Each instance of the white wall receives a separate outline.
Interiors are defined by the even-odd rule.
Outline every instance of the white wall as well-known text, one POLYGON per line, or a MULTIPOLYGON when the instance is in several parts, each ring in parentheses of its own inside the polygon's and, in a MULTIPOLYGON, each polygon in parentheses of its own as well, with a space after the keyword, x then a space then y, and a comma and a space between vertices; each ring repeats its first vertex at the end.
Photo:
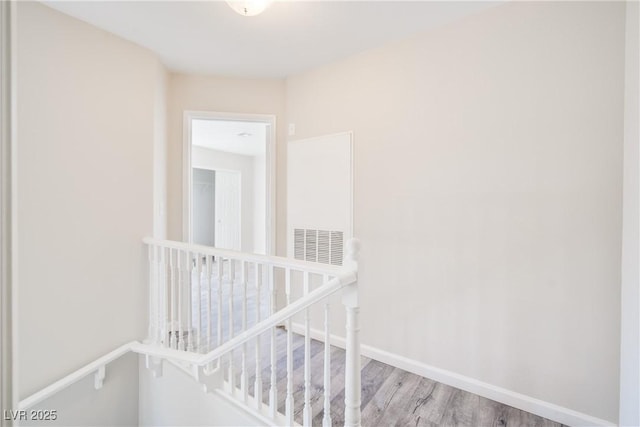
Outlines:
POLYGON ((27 413, 27 421, 18 425, 31 426, 131 426, 138 424, 138 355, 130 353, 106 366, 105 375, 103 386, 99 391, 94 389, 94 376, 90 375, 29 409, 27 413), (31 411, 48 411, 55 410, 57 419, 53 420, 39 420, 31 418, 31 411))
POLYGON ((296 124, 296 139, 353 130, 355 154, 355 235, 362 240, 361 285, 362 340, 365 344, 429 365, 612 422, 618 419, 623 84, 624 62, 624 3, 518 2, 499 6, 447 26, 287 79, 287 122, 296 124))
POLYGON ((197 146, 192 146, 192 167, 202 169, 236 171, 240 172, 241 178, 241 250, 247 252, 252 252, 254 248, 254 202, 255 184, 254 157, 225 152, 197 146))
POLYGON ((167 162, 167 95, 169 78, 169 74, 162 64, 158 61, 156 69, 154 108, 154 155, 153 178, 154 194, 153 209, 154 207, 153 237, 161 239, 167 239, 167 170, 166 166, 167 162))
MULTIPOLYGON (((162 70, 156 58, 146 50, 35 2, 19 2, 18 7, 18 236, 18 315, 19 395, 23 398, 126 342, 145 337, 147 328, 146 253, 140 239, 153 232, 154 147, 162 128, 159 110, 162 103, 159 92, 162 70)), ((66 418, 68 423, 83 423, 79 414, 77 419, 66 418)), ((112 414, 113 420, 121 416, 128 420, 126 414, 112 414)), ((75 396, 84 402, 94 397, 75 396)))
MULTIPOLYGON (((183 115, 186 110, 258 114, 273 114, 277 117, 275 149, 276 164, 284 164, 284 157, 286 153, 284 116, 285 112, 284 99, 284 79, 249 79, 216 77, 176 74, 170 74, 168 102, 168 151, 167 156, 168 190, 168 231, 170 239, 182 240, 182 161, 183 139, 183 115)), ((286 198, 285 189, 286 169, 278 168, 276 182, 277 234, 276 238, 278 255, 286 253, 285 224, 286 198)))
POLYGON ((202 386, 170 363, 163 363, 163 375, 155 379, 149 370, 145 368, 144 357, 140 357, 139 376, 140 393, 139 397, 140 407, 138 425, 143 426, 249 426, 262 425, 257 420, 246 414, 237 410, 235 406, 216 394, 203 392, 202 386))
POLYGON ((622 258, 621 320, 620 400, 620 425, 629 426, 640 426, 640 258, 640 211, 639 207, 640 193, 640 176, 639 169, 640 157, 639 109, 640 89, 638 80, 640 76, 639 58, 640 54, 640 4, 636 2, 626 2, 626 9, 625 106, 624 149, 623 213, 622 258))

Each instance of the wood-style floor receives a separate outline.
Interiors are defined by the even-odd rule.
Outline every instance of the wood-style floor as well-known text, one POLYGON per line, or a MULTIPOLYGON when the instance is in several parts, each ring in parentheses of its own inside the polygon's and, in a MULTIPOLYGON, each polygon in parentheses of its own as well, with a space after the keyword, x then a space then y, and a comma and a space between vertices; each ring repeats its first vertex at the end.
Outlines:
MULTIPOLYGON (((522 426, 561 427, 560 424, 447 385, 422 377, 369 358, 362 357, 362 396, 362 426, 466 426, 471 427, 508 426, 522 426)), ((344 422, 344 385, 345 353, 343 349, 331 346, 331 418, 334 426, 341 426, 344 422)), ((323 417, 323 379, 324 343, 312 339, 311 344, 312 389, 311 400, 313 411, 313 426, 321 426, 323 417)), ((294 334, 294 383, 295 421, 301 424, 304 399, 304 337, 294 334)), ((286 342, 286 331, 279 329, 277 334, 278 360, 277 364, 278 410, 284 414, 284 402, 286 395, 286 357, 283 349, 286 342)), ((263 403, 268 404, 270 382, 269 357, 263 356, 262 367, 263 403)), ((253 396, 255 375, 249 375, 249 394, 253 396)), ((269 352, 269 344, 264 340, 263 351, 269 352)), ((255 363, 247 363, 247 369, 255 370, 255 363)), ((237 367, 240 361, 237 354, 234 362, 237 367)), ((238 374, 236 384, 241 380, 238 374)))
MULTIPOLYGON (((506 426, 540 426, 549 427, 562 425, 543 418, 408 372, 363 356, 361 360, 362 398, 362 426, 466 426, 473 427, 506 426)), ((311 339, 310 353, 311 363, 311 399, 314 426, 321 426, 324 413, 324 343, 311 339)), ((332 426, 344 425, 344 386, 345 352, 342 348, 331 346, 331 410, 332 426)), ((305 354, 304 337, 293 333, 293 391, 295 421, 301 424, 304 402, 304 364, 305 354)), ((286 367, 286 331, 281 328, 276 328, 276 381, 279 412, 284 413, 287 388, 286 367)), ((263 402, 267 405, 271 384, 270 351, 271 337, 268 332, 260 337, 260 366, 263 402)), ((251 342, 246 345, 245 362, 249 395, 254 396, 256 364, 256 342, 251 342)), ((234 296, 234 323, 236 332, 241 330, 242 295, 238 291, 234 296)), ((242 350, 236 350, 233 355, 234 370, 236 386, 240 387, 241 382, 242 350)), ((254 286, 248 286, 249 313, 254 312, 256 307, 254 286)), ((209 329, 205 323, 206 314, 199 306, 205 332, 209 329)), ((255 324, 255 316, 249 315, 248 326, 255 324)), ((214 304, 211 319, 215 322, 217 311, 214 304)), ((215 335, 216 326, 211 324, 211 334, 215 335)), ((228 330, 228 322, 224 321, 223 331, 228 330)), ((227 291, 223 300, 228 301, 227 291)), ((223 366, 229 367, 228 360, 223 366)), ((266 305, 263 309, 266 316, 266 305)))

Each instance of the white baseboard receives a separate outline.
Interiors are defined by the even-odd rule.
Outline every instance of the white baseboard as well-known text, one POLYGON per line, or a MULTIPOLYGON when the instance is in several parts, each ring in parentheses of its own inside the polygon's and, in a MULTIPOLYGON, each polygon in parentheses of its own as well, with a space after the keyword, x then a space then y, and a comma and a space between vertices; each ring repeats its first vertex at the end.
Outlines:
MULTIPOLYGON (((538 399, 480 381, 476 379, 432 366, 364 344, 362 344, 360 353, 364 356, 456 388, 461 389, 498 402, 551 420, 569 426, 585 426, 594 427, 615 426, 616 423, 601 419, 538 399)), ((332 334, 330 334, 330 344, 345 349, 345 338, 332 334)), ((324 331, 311 328, 311 338, 320 341, 324 341, 324 331)), ((304 326, 299 323, 292 323, 292 331, 299 334, 304 334, 304 326)))

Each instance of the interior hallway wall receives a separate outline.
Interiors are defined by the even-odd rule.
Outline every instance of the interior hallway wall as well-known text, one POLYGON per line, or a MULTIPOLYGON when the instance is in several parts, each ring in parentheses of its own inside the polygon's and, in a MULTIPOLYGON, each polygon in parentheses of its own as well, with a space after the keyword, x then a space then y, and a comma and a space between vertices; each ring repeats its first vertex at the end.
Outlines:
POLYGON ((166 68, 158 61, 156 69, 154 108, 154 158, 153 175, 154 197, 153 206, 154 210, 153 223, 153 237, 160 239, 167 239, 167 233, 167 124, 167 94, 168 90, 169 74, 166 68))
MULTIPOLYGON (((162 68, 155 56, 145 49, 35 2, 18 2, 18 166, 18 356, 18 378, 20 399, 33 393, 125 343, 145 336, 147 325, 146 251, 141 240, 153 232, 154 172, 154 147, 161 139, 162 125, 162 68)), ((124 408, 118 400, 95 397, 102 413, 112 411, 111 422, 130 425, 137 423, 137 399, 124 408)), ((130 389, 137 395, 137 375, 112 382, 117 376, 108 366, 105 386, 113 387, 108 396, 126 396, 130 389)), ((72 404, 56 408, 64 422, 83 424, 82 414, 72 404)), ((80 395, 71 398, 66 394, 68 402, 91 400, 80 395)), ((136 358, 121 361, 136 369, 136 358)))
POLYGON ((406 358, 612 422, 618 419, 622 165, 625 4, 621 2, 516 2, 498 6, 440 28, 287 79, 287 123, 295 123, 296 139, 353 130, 355 155, 355 234, 362 242, 361 282, 362 343, 406 358))

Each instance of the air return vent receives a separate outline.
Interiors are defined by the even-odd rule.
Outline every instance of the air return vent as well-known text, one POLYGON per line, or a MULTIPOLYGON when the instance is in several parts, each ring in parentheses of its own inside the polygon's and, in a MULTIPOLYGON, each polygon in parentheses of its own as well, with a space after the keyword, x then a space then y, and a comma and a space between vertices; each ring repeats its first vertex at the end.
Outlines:
POLYGON ((296 228, 294 231, 294 258, 296 259, 341 266, 342 265, 343 253, 343 231, 333 231, 309 229, 300 229, 296 228))

